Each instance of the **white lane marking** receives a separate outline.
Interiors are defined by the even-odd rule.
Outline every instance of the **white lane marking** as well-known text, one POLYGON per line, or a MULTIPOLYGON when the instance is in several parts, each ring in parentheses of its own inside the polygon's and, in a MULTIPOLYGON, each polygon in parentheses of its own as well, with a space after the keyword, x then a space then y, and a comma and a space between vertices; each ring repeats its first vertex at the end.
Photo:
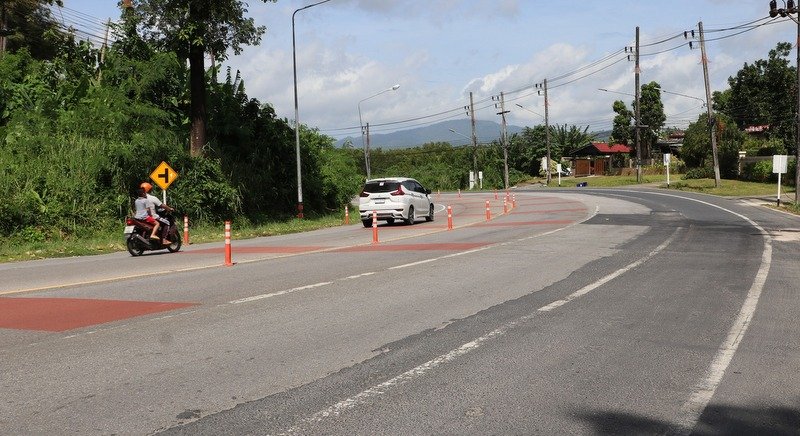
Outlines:
POLYGON ((663 250, 674 240, 678 233, 677 229, 669 238, 644 257, 632 263, 625 267, 605 276, 594 283, 588 285, 569 295, 563 299, 555 301, 537 310, 541 312, 548 312, 586 294, 625 273, 641 265, 663 250))
POLYGON ((376 274, 376 272, 366 272, 368 273, 364 273, 355 275, 348 276, 339 280, 350 280, 368 276, 376 274))
MULTIPOLYGON (((538 312, 551 305, 547 305, 534 312, 507 323, 488 333, 462 345, 454 350, 433 359, 384 382, 369 388, 353 396, 317 412, 296 425, 279 434, 288 435, 302 433, 307 425, 321 422, 327 418, 337 416, 342 413, 366 403, 370 399, 384 394, 391 389, 419 378, 438 367, 479 348, 484 344, 505 334, 509 331, 527 322, 536 317, 538 312)), ((640 260, 608 276, 604 283, 640 265, 668 246, 675 238, 680 229, 676 229, 668 240, 640 260)), ((589 285, 575 293, 567 300, 558 300, 563 302, 555 307, 559 307, 589 292, 599 286, 589 285), (581 295, 574 295, 581 291, 581 295)))
POLYGON ((701 415, 713 397, 724 375, 748 328, 753 317, 771 267, 772 243, 770 235, 758 224, 746 216, 720 206, 701 200, 662 193, 651 193, 656 195, 668 196, 698 202, 719 209, 743 219, 760 232, 764 241, 764 247, 759 268, 745 300, 725 340, 720 346, 704 376, 696 386, 690 397, 684 404, 674 426, 665 433, 671 435, 687 435, 691 434, 701 415))
POLYGON ((319 283, 313 284, 289 289, 267 294, 263 294, 231 301, 230 300, 229 304, 238 304, 245 303, 288 294, 299 291, 315 288, 332 284, 334 282, 321 282, 319 283))

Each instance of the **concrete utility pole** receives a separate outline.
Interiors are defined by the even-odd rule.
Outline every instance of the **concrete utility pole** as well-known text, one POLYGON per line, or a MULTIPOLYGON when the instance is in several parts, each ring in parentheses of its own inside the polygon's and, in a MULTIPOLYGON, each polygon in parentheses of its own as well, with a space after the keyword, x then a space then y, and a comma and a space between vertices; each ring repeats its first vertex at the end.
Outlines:
POLYGON ((477 147, 476 124, 475 114, 474 107, 473 94, 474 93, 470 92, 470 104, 469 108, 471 120, 471 137, 473 149, 473 167, 474 177, 476 181, 478 179, 477 160, 477 147))
POLYGON ((548 92, 547 79, 544 79, 543 83, 544 93, 545 118, 546 130, 546 166, 547 164, 546 173, 546 183, 548 187, 551 182, 551 149, 550 145, 551 139, 550 139, 549 116, 549 107, 548 92))
POLYGON ((504 94, 502 91, 499 98, 500 104, 500 111, 496 114, 501 115, 502 119, 501 141, 502 141, 504 160, 504 186, 507 191, 509 187, 508 153, 507 140, 507 128, 505 114, 509 112, 505 110, 504 105, 504 94))
POLYGON ((639 28, 637 25, 636 30, 635 65, 635 135, 636 157, 636 161, 637 183, 642 183, 642 178, 641 159, 642 155, 641 150, 641 138, 640 131, 641 127, 640 122, 640 75, 639 52, 639 37, 640 33, 639 28))
POLYGON ((708 60, 706 55, 703 25, 702 21, 698 23, 700 40, 702 62, 704 74, 704 79, 706 95, 706 101, 708 121, 710 129, 710 133, 715 180, 715 187, 720 187, 720 175, 716 134, 716 121, 713 114, 708 72, 708 60))

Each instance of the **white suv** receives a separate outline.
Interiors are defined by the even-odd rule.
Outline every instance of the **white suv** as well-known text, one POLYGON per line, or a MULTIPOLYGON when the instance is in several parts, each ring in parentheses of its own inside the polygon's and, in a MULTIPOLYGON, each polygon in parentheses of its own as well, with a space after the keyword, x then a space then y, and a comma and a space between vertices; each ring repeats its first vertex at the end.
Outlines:
POLYGON ((409 178, 384 178, 367 180, 360 194, 359 208, 361 221, 365 227, 371 227, 373 211, 377 212, 377 219, 387 221, 390 225, 396 220, 402 220, 409 224, 413 224, 418 216, 425 216, 426 221, 434 221, 434 205, 430 198, 431 191, 425 188, 416 180, 409 178))

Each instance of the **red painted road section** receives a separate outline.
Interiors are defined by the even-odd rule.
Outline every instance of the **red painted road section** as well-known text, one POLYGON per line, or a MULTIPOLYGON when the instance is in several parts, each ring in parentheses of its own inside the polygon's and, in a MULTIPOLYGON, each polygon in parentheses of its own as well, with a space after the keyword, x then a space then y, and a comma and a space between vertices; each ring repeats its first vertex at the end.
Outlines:
POLYGON ((418 251, 437 251, 435 250, 450 251, 467 250, 477 248, 488 245, 488 243, 433 243, 431 244, 381 244, 356 246, 344 248, 339 250, 334 250, 337 252, 359 252, 382 251, 407 251, 411 250, 418 251))
MULTIPOLYGON (((272 246, 236 246, 233 250, 239 254, 275 253, 280 254, 291 253, 301 253, 321 250, 331 248, 323 246, 288 246, 284 247, 272 246)), ((185 254, 219 254, 224 252, 224 248, 212 248, 210 249, 201 249, 181 252, 185 254)))
POLYGON ((571 224, 575 222, 574 220, 544 220, 540 221, 518 221, 498 222, 494 222, 479 223, 475 226, 484 227, 503 227, 526 226, 554 225, 566 225, 571 224))
POLYGON ((110 322, 150 314, 168 311, 193 306, 198 303, 159 302, 127 301, 65 298, 0 298, 0 328, 58 332, 110 322))

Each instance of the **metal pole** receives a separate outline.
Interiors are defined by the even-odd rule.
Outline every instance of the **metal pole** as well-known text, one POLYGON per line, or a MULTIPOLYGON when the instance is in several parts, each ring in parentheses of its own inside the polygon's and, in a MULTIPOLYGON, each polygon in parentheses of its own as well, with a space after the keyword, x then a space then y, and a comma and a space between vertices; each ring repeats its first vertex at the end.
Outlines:
POLYGON ((329 1, 331 0, 324 0, 295 10, 292 15, 292 38, 293 60, 294 99, 295 121, 296 164, 297 184, 297 217, 303 219, 303 214, 302 178, 301 167, 300 138, 300 125, 298 99, 297 73, 296 50, 295 21, 295 16, 298 12, 329 1))

